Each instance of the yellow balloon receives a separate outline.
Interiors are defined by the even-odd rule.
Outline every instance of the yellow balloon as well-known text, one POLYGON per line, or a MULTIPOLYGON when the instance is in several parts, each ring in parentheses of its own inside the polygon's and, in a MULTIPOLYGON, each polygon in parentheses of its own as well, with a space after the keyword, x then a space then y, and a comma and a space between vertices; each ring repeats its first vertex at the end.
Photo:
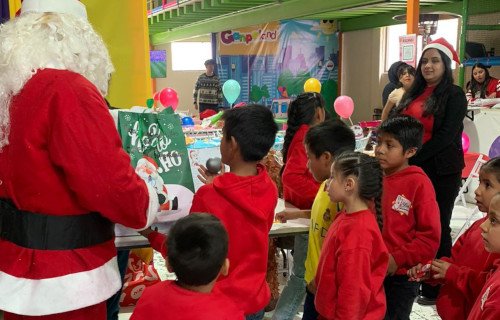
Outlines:
POLYGON ((319 80, 315 78, 310 78, 305 82, 304 87, 304 92, 313 92, 320 93, 321 89, 321 84, 319 80))

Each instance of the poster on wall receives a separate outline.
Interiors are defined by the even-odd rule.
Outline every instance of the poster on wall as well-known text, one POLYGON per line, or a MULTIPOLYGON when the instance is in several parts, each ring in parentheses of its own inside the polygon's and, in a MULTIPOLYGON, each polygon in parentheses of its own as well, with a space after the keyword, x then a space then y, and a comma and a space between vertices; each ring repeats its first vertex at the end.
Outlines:
POLYGON ((416 68, 417 64, 417 58, 422 50, 422 36, 414 34, 399 36, 399 43, 400 47, 399 52, 399 60, 404 62, 416 68))
POLYGON ((317 78, 322 84, 321 93, 326 100, 327 110, 333 115, 333 101, 337 96, 339 43, 336 20, 284 20, 275 22, 243 28, 226 30, 217 34, 219 62, 218 70, 221 82, 231 79, 238 81, 242 89, 241 94, 238 101, 251 102, 274 106, 273 110, 282 114, 286 114, 286 104, 303 91, 304 82, 311 77, 317 78))

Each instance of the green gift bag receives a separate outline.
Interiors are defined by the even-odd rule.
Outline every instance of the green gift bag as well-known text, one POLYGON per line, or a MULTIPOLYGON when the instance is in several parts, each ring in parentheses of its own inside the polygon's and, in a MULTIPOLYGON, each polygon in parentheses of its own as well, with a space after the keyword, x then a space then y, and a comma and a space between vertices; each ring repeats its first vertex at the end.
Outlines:
POLYGON ((118 112, 118 128, 122 141, 123 148, 128 152, 131 158, 132 165, 136 168, 138 161, 147 157, 156 165, 159 174, 166 185, 180 185, 194 192, 194 187, 187 149, 179 115, 175 114, 171 108, 168 108, 159 113, 139 113, 124 111, 118 112))

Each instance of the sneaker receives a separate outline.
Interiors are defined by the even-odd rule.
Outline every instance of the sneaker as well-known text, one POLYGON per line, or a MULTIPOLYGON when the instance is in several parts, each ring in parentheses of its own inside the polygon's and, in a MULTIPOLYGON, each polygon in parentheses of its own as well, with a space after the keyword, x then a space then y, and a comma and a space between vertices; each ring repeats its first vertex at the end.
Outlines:
POLYGON ((429 298, 421 295, 419 295, 416 301, 418 304, 426 306, 435 305, 436 303, 436 299, 429 298))

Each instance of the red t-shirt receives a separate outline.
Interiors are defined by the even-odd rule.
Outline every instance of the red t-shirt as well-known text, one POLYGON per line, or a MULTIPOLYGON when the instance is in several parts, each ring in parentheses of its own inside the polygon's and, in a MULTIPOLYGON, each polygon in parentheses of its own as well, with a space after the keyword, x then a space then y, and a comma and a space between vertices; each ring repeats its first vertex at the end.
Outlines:
POLYGON ((500 254, 487 252, 484 247, 480 226, 487 218, 487 216, 475 222, 457 241, 452 248, 451 258, 443 257, 441 259, 451 263, 448 269, 436 303, 438 313, 443 320, 455 320, 466 319, 477 297, 494 265, 495 260, 500 259, 500 254))
MULTIPOLYGON (((492 77, 488 80, 488 83, 486 87, 485 98, 489 96, 493 93, 495 93, 495 96, 491 98, 500 98, 500 80, 492 77)), ((467 100, 470 102, 482 97, 480 97, 480 91, 476 91, 475 97, 472 97, 472 93, 470 88, 466 94, 467 100)))
POLYGON ((421 95, 417 97, 414 101, 411 102, 407 109, 403 111, 403 115, 404 114, 411 116, 417 119, 421 122, 424 127, 423 143, 425 143, 431 139, 432 135, 434 120, 433 115, 423 116, 424 110, 424 106, 425 102, 430 96, 435 88, 434 86, 430 87, 427 87, 421 95))
POLYGON ((421 263, 425 263, 435 257, 439 246, 441 230, 440 223, 439 207, 436 201, 435 193, 432 183, 422 169, 416 166, 410 166, 391 175, 384 177, 383 188, 382 206, 384 222, 383 237, 390 253, 399 267, 395 274, 406 274, 407 269, 421 263))
POLYGON ((240 320, 244 319, 243 312, 239 310, 230 298, 218 292, 206 293, 197 292, 185 289, 177 285, 175 281, 163 281, 146 289, 139 300, 130 319, 133 320, 232 320, 240 320))
POLYGON ((287 161, 282 175, 283 193, 284 199, 296 207, 304 210, 311 209, 320 185, 314 178, 307 168, 307 157, 304 145, 304 139, 309 127, 308 125, 302 125, 295 134, 288 150, 287 157, 287 161))
POLYGON ((315 281, 317 286, 317 291, 315 297, 315 305, 322 319, 353 319, 378 320, 383 319, 386 312, 386 299, 383 284, 387 269, 389 256, 376 220, 374 213, 369 210, 365 210, 348 214, 344 211, 340 212, 330 228, 323 243, 315 281))
POLYGON ((495 320, 500 319, 500 270, 497 270, 487 281, 477 298, 467 319, 470 320, 495 320))
POLYGON ((277 202, 277 188, 262 165, 258 165, 258 174, 254 176, 241 177, 231 173, 226 173, 215 178, 212 184, 203 185, 196 193, 192 201, 191 213, 204 212, 210 213, 219 218, 227 230, 229 238, 228 258, 230 262, 229 273, 227 277, 220 277, 214 290, 219 290, 233 299, 237 305, 247 315, 255 313, 263 309, 268 303, 270 299, 270 290, 266 280, 269 239, 269 234, 274 218, 274 212, 277 202))
POLYGON ((491 77, 487 86, 486 92, 486 96, 488 96, 493 93, 495 93, 495 97, 493 98, 500 98, 500 80, 499 80, 495 78, 491 77))

